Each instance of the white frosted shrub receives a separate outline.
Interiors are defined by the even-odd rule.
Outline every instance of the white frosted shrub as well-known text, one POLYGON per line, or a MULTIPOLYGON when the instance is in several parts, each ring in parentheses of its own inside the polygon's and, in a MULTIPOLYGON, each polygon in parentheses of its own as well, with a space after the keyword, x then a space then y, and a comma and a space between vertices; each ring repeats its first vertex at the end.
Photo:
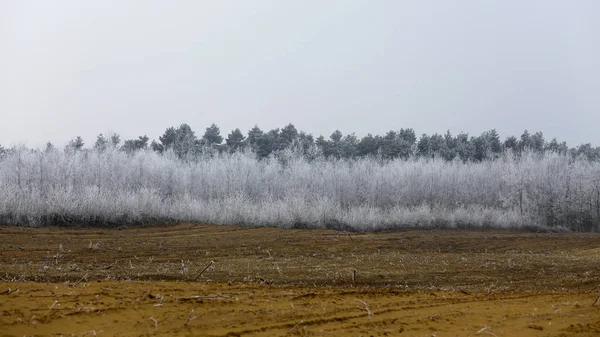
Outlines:
POLYGON ((279 157, 257 160, 253 153, 245 152, 203 155, 193 160, 179 160, 171 151, 162 155, 149 151, 127 154, 110 148, 103 152, 81 151, 66 153, 54 150, 47 153, 15 147, 0 160, 0 222, 4 224, 37 226, 48 225, 84 225, 117 226, 125 224, 183 221, 258 226, 276 226, 290 228, 325 228, 367 231, 414 227, 491 228, 569 229, 578 231, 597 230, 600 219, 600 164, 553 154, 542 156, 530 153, 517 157, 509 153, 496 160, 479 163, 433 159, 416 159, 385 161, 374 158, 351 160, 328 160, 321 157, 311 161, 289 150, 279 157))

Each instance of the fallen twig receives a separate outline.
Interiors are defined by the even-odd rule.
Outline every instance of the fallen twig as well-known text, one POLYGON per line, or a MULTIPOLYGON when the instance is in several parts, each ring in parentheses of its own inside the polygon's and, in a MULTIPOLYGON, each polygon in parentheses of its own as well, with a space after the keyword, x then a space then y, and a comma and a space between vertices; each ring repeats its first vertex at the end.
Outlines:
POLYGON ((304 321, 302 320, 300 321, 289 330, 289 332, 298 328, 303 324, 304 324, 304 321))
POLYGON ((232 299, 232 297, 227 296, 219 294, 215 295, 203 296, 193 296, 187 297, 177 298, 177 301, 186 301, 205 300, 213 300, 228 299, 232 299))
POLYGON ((194 315, 194 309, 192 309, 189 313, 186 321, 184 325, 185 326, 187 326, 189 323, 191 321, 197 317, 194 315))
POLYGON ((80 283, 85 279, 87 278, 88 274, 85 274, 84 276, 75 283, 69 286, 74 287, 80 283))
POLYGON ((59 303, 58 299, 57 301, 56 299, 53 304, 50 306, 48 310, 43 316, 46 316, 54 307, 57 303, 59 303))
POLYGON ((365 306, 363 307, 358 307, 357 305, 357 308, 367 311, 368 317, 368 319, 371 319, 371 312, 369 307, 367 303, 361 300, 356 299, 355 301, 362 303, 365 306))
POLYGON ((15 288, 15 289, 8 288, 6 291, 0 292, 0 295, 5 295, 6 293, 6 295, 10 294, 19 290, 19 288, 15 288))
POLYGON ((463 289, 459 289, 461 288, 457 289, 460 290, 458 291, 466 295, 470 295, 471 294, 463 289))
POLYGON ((116 267, 117 262, 116 260, 113 264, 106 266, 102 269, 107 270, 108 270, 114 267, 115 265, 116 267))
POLYGON ((493 336, 497 336, 496 334, 491 331, 490 327, 486 326, 485 327, 479 330, 476 334, 479 335, 483 333, 484 334, 492 335, 493 336))
POLYGON ((155 332, 158 328, 158 321, 153 317, 149 317, 148 320, 152 320, 150 321, 154 322, 154 330, 155 332))

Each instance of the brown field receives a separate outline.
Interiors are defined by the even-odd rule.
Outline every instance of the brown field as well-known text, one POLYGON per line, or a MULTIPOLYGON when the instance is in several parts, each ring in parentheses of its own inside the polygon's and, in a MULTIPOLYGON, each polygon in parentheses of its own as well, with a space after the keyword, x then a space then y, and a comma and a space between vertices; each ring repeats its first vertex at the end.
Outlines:
POLYGON ((593 306, 600 290, 600 236, 593 234, 524 233, 499 231, 417 230, 377 233, 345 233, 321 230, 290 230, 184 224, 123 229, 29 228, 0 227, 0 336, 294 336, 600 336, 600 300, 593 306))

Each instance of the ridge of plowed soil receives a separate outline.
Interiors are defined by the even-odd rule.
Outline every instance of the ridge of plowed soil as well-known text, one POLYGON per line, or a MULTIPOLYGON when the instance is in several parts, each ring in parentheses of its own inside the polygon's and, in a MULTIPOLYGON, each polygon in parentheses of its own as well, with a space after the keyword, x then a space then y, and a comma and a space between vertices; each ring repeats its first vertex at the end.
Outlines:
POLYGON ((299 230, 186 224, 114 229, 0 227, 0 336, 294 336, 600 336, 600 303, 593 304, 600 292, 600 238, 597 234, 454 230, 414 230, 374 233, 351 233, 322 230, 299 230))

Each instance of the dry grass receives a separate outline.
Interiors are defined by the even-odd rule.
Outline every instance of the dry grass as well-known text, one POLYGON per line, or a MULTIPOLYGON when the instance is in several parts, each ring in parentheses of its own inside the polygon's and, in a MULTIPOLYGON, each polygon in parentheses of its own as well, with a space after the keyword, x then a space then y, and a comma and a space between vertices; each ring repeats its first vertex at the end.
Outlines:
POLYGON ((321 335, 421 335, 522 336, 555 335, 597 336, 600 331, 597 290, 600 283, 600 241, 595 234, 543 234, 494 231, 412 231, 343 235, 334 231, 312 230, 290 230, 183 224, 119 230, 0 227, 0 291, 0 331, 10 336, 63 334, 85 336, 124 334, 139 335, 321 335))
POLYGON ((368 286, 407 289, 445 290, 471 292, 534 291, 541 288, 559 290, 588 290, 600 282, 600 241, 596 234, 536 233, 430 230, 344 235, 334 231, 316 230, 290 230, 183 224, 119 230, 48 228, 35 229, 0 226, 3 239, 0 243, 0 281, 70 282, 73 286, 85 281, 112 280, 185 280, 311 286, 368 286))

